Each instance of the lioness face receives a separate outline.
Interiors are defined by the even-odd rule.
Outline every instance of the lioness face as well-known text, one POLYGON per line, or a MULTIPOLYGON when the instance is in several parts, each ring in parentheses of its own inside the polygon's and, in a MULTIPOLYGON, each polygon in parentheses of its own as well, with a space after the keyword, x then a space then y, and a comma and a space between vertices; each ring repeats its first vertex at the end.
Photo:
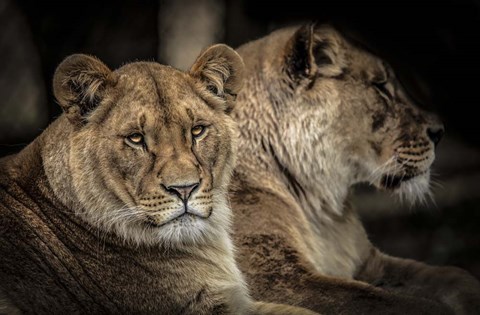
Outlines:
MULTIPOLYGON (((393 190, 413 201, 423 198, 428 191, 430 167, 435 157, 434 149, 443 134, 443 126, 434 116, 419 109, 408 97, 389 66, 373 55, 352 45, 337 32, 329 27, 305 26, 290 35, 280 67, 285 78, 277 103, 289 102, 288 106, 276 106, 278 112, 283 110, 279 131, 285 135, 283 158, 288 160, 289 168, 294 171, 294 176, 305 181, 303 185, 315 191, 317 181, 327 176, 337 191, 342 191, 343 186, 367 181, 380 188, 393 190)), ((276 100, 272 93, 270 99, 276 100)))
POLYGON ((358 180, 366 180, 381 188, 395 190, 407 198, 422 198, 428 190, 430 169, 435 157, 435 147, 442 137, 444 130, 440 121, 433 115, 418 108, 407 95, 389 66, 376 57, 358 49, 350 48, 345 52, 351 62, 346 68, 345 80, 336 82, 336 88, 341 91, 349 91, 343 95, 339 95, 341 102, 338 109, 343 113, 339 118, 340 124, 345 124, 343 131, 337 128, 337 132, 345 135, 348 142, 347 152, 357 157, 359 176, 358 180))
MULTIPOLYGON (((108 74, 106 83, 101 89, 97 107, 87 113, 81 113, 85 118, 77 124, 77 130, 70 141, 70 163, 76 195, 82 207, 81 215, 87 220, 107 231, 112 230, 126 239, 139 243, 185 244, 201 242, 212 237, 228 228, 230 213, 225 197, 225 191, 235 162, 235 126, 228 113, 231 102, 229 93, 235 93, 240 83, 228 80, 238 80, 243 64, 236 53, 222 45, 206 51, 189 73, 184 73, 172 68, 155 63, 142 62, 132 63, 108 74), (221 78, 217 83, 204 74, 207 70, 221 78), (231 88, 226 91, 221 89, 227 85, 231 88)), ((91 57, 81 56, 83 63, 100 63, 91 57)), ((69 85, 65 79, 59 83, 72 91, 69 85)), ((64 75, 60 71, 67 66, 62 63, 56 75, 64 75)), ((63 95, 56 91, 57 98, 61 103, 63 95)))

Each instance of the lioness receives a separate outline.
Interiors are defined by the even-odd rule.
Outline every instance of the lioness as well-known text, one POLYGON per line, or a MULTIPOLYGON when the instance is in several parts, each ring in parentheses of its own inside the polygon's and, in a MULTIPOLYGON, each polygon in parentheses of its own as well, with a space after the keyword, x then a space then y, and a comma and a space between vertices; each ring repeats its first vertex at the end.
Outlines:
POLYGON ((255 298, 300 305, 329 313, 437 313, 480 314, 480 286, 478 281, 466 272, 457 268, 429 266, 420 262, 392 257, 382 253, 371 244, 355 211, 349 203, 348 195, 353 184, 367 181, 382 189, 388 189, 413 202, 423 198, 429 189, 429 169, 434 159, 434 149, 443 134, 443 126, 435 117, 417 108, 409 99, 389 66, 380 59, 350 43, 331 27, 307 25, 299 28, 286 28, 244 45, 237 50, 245 60, 247 80, 232 115, 240 123, 239 161, 230 191, 235 217, 235 240, 239 247, 241 269, 246 275, 255 298))
POLYGON ((251 313, 274 314, 308 314, 312 312, 279 305, 252 302, 235 262, 229 232, 231 212, 226 199, 227 187, 234 165, 236 153, 236 128, 229 114, 242 82, 244 66, 242 60, 234 50, 224 45, 214 45, 201 54, 188 73, 152 62, 134 62, 112 71, 96 58, 85 55, 73 55, 65 59, 57 69, 53 79, 54 95, 65 112, 35 140, 17 155, 7 157, 0 162, 0 313, 71 314, 77 313, 180 314, 244 314, 251 313))

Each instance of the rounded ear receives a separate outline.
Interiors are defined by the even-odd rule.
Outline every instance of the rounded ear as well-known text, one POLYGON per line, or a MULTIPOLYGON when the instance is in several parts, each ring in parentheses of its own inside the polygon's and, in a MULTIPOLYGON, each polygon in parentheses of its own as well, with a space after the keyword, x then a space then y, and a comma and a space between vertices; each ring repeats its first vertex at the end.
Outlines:
POLYGON ((105 86, 112 81, 112 72, 108 67, 95 57, 82 54, 75 54, 66 58, 56 69, 53 80, 53 89, 54 95, 58 102, 69 119, 73 123, 79 123, 85 120, 87 115, 95 109, 104 97, 105 86))
POLYGON ((343 73, 345 65, 344 57, 342 51, 342 38, 340 34, 333 29, 325 26, 319 27, 314 24, 307 24, 299 28, 288 42, 286 48, 286 56, 285 60, 288 71, 291 76, 296 79, 300 79, 305 78, 312 79, 317 75, 328 77, 340 76, 343 73))
POLYGON ((234 102, 243 84, 245 68, 243 60, 235 50, 228 46, 223 44, 217 44, 211 46, 204 50, 196 60, 189 71, 192 76, 200 81, 204 88, 208 90, 210 94, 221 98, 225 100, 225 105, 224 110, 229 113, 233 108, 234 102))

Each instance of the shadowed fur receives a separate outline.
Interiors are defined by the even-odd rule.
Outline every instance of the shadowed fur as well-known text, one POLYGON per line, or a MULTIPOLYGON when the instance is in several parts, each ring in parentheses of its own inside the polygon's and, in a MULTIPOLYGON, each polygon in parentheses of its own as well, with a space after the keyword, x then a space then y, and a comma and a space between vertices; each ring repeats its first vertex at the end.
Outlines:
POLYGON ((455 268, 428 266, 419 262, 390 257, 380 252, 371 244, 355 211, 348 202, 351 187, 357 183, 369 182, 381 189, 388 189, 410 202, 422 201, 429 189, 429 171, 435 155, 434 148, 443 131, 443 126, 434 116, 419 109, 409 99, 389 66, 378 58, 351 44, 332 27, 307 25, 302 27, 281 29, 263 38, 243 45, 238 50, 246 65, 246 81, 232 115, 240 124, 239 159, 230 191, 235 217, 235 239, 241 253, 239 262, 255 298, 285 302, 332 314, 409 313, 456 313, 471 314, 479 311, 480 285, 472 276, 455 268))

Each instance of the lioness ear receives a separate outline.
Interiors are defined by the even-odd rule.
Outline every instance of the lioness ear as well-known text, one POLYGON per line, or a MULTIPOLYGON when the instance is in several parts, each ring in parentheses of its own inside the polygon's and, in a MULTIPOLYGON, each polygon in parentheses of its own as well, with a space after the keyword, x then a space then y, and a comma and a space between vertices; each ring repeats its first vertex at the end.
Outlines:
POLYGON ((345 63, 341 48, 341 39, 339 33, 328 27, 318 27, 314 24, 307 24, 298 29, 286 45, 286 58, 285 60, 287 68, 291 76, 297 79, 306 78, 313 78, 317 75, 328 77, 333 77, 342 74, 345 63))
POLYGON ((112 81, 111 75, 112 71, 98 59, 91 56, 80 54, 75 54, 66 58, 56 69, 53 80, 53 89, 54 95, 58 102, 69 119, 73 123, 79 123, 85 120, 86 116, 98 106, 104 96, 105 87, 112 81))
POLYGON ((234 102, 243 84, 245 67, 242 59, 237 52, 228 46, 223 44, 217 44, 209 47, 201 53, 190 69, 190 74, 200 82, 208 91, 212 95, 223 99, 225 104, 223 109, 228 113, 233 109, 234 102))

